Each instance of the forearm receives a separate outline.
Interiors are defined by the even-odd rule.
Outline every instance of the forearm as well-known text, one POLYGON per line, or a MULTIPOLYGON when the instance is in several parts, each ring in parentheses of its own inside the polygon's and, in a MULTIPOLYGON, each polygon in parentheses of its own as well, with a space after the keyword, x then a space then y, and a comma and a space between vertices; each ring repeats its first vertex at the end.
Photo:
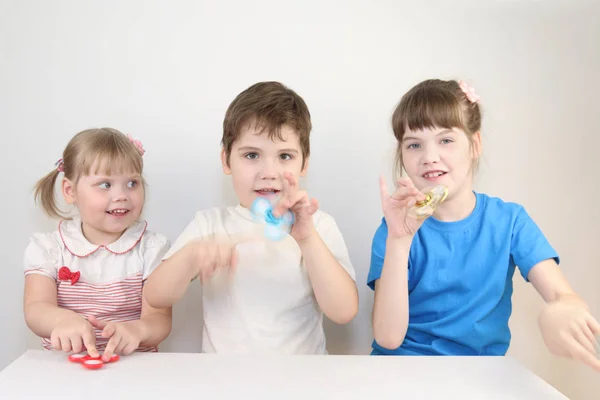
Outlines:
POLYGON ((376 283, 373 317, 373 327, 375 340, 383 347, 390 349, 398 348, 403 342, 408 325, 409 304, 408 299, 408 259, 410 248, 411 238, 393 239, 388 238, 381 276, 376 283))
POLYGON ((318 304, 325 315, 335 323, 344 324, 352 320, 358 311, 358 295, 355 282, 333 255, 321 238, 319 234, 315 232, 310 238, 299 243, 307 272, 318 304))
POLYGON ((196 276, 192 263, 194 249, 193 246, 187 245, 159 265, 151 274, 146 281, 145 286, 145 293, 146 299, 149 305, 154 308, 168 308, 172 306, 183 297, 191 280, 196 276))
POLYGON ((24 312, 26 323, 33 333, 40 337, 49 338, 55 327, 62 321, 68 318, 74 318, 78 317, 83 318, 73 311, 61 308, 54 304, 42 301, 38 301, 25 304, 24 307, 24 312))
POLYGON ((151 313, 141 318, 141 319, 135 322, 139 327, 141 334, 140 346, 147 347, 151 347, 159 345, 162 341, 166 339, 170 333, 172 325, 172 320, 171 311, 169 308, 168 313, 159 312, 151 313))

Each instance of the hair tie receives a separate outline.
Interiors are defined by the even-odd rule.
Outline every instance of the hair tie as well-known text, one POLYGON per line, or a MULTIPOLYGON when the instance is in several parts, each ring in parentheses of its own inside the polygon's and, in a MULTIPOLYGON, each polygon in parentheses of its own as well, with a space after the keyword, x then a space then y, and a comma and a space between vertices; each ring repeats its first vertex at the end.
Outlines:
POLYGON ((64 172, 64 163, 62 158, 60 158, 55 164, 55 166, 58 172, 64 172))
POLYGON ((135 147, 136 147, 142 157, 144 155, 145 151, 141 142, 141 141, 138 140, 133 138, 129 133, 127 136, 128 138, 135 147))
POLYGON ((468 99, 471 103, 477 103, 481 101, 480 96, 476 94, 474 88, 465 82, 461 80, 457 82, 459 83, 460 88, 465 94, 468 99))

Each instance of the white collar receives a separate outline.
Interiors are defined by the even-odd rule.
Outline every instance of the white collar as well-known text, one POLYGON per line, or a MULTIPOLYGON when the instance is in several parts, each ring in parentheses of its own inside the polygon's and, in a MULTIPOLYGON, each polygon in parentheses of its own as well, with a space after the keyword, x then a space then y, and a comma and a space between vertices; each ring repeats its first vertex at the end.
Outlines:
POLYGON ((107 245, 96 245, 89 242, 83 234, 81 226, 81 220, 78 215, 69 220, 64 220, 59 223, 58 230, 64 245, 70 253, 77 257, 83 258, 88 256, 103 248, 114 254, 123 254, 128 252, 134 248, 139 242, 145 233, 147 225, 147 221, 138 221, 124 231, 119 239, 112 243, 107 245))

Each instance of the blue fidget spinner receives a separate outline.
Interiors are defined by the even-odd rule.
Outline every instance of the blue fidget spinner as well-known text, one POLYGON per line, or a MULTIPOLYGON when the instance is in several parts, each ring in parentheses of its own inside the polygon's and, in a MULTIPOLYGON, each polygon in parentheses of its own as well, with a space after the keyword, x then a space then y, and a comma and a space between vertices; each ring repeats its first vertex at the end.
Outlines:
POLYGON ((281 240, 291 232, 291 229, 294 222, 294 216, 292 212, 288 210, 281 217, 275 217, 273 214, 273 205, 267 198, 259 197, 252 203, 251 211, 257 221, 265 224, 265 228, 264 233, 266 238, 275 241, 281 240))

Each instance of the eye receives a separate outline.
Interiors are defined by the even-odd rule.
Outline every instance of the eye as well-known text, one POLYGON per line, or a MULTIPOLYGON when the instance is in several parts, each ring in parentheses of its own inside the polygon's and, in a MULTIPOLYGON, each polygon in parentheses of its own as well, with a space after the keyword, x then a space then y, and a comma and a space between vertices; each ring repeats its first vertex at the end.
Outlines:
POLYGON ((103 182, 99 184, 98 187, 102 189, 109 189, 111 186, 111 184, 107 182, 103 182))
POLYGON ((292 160, 293 158, 293 156, 287 153, 284 153, 280 155, 280 158, 283 160, 292 160))
POLYGON ((410 149, 415 149, 420 148, 420 144, 416 143, 412 143, 410 144, 405 148, 410 149))
POLYGON ((444 138, 446 139, 443 139, 439 142, 442 144, 449 144, 453 142, 453 140, 448 138, 444 138))
POLYGON ((251 152, 244 155, 244 157, 248 159, 253 160, 258 158, 258 153, 254 152, 251 152))
POLYGON ((132 180, 128 182, 127 187, 130 188, 134 188, 138 185, 138 181, 136 180, 132 180))

